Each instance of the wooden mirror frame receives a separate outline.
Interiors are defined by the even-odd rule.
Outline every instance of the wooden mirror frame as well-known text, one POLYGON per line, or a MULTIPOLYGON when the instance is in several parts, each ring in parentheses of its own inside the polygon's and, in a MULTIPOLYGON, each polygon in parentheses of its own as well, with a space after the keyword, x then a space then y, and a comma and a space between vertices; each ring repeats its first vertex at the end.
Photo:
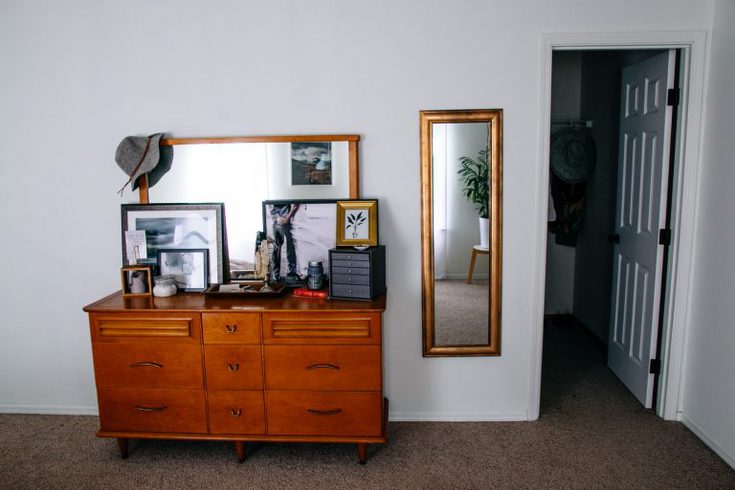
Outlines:
MULTIPOLYGON (((353 134, 346 135, 313 135, 257 136, 217 137, 185 138, 169 138, 160 140, 160 145, 169 146, 199 144, 257 143, 281 143, 304 142, 348 142, 349 199, 359 199, 359 167, 358 144, 361 136, 353 134)), ((149 190, 147 174, 144 174, 139 180, 139 203, 144 204, 149 203, 149 190)))
POLYGON ((456 356, 500 356, 501 311, 502 243, 502 109, 479 109, 477 110, 448 110, 420 111, 420 150, 422 250, 421 264, 422 268, 423 357, 456 356), (488 145, 491 151, 490 160, 490 252, 489 256, 490 264, 488 343, 477 345, 453 345, 439 346, 435 345, 435 309, 433 219, 433 175, 432 154, 433 140, 432 123, 490 123, 489 139, 488 145))

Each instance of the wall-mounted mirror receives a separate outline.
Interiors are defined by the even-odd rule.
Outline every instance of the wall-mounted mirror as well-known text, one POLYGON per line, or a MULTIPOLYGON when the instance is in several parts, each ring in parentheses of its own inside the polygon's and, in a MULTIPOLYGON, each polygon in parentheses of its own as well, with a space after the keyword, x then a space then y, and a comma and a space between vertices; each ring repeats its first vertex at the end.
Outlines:
POLYGON ((500 355, 500 329, 502 218, 502 110, 496 110, 420 111, 422 235, 423 351, 424 357, 500 355))
POLYGON ((145 181, 141 178, 140 203, 171 203, 224 202, 231 277, 236 278, 253 269, 256 232, 263 229, 262 201, 278 199, 334 199, 359 198, 358 185, 358 135, 300 135, 294 136, 238 137, 169 139, 161 140, 161 145, 174 146, 172 166, 161 180, 149 189, 145 181))

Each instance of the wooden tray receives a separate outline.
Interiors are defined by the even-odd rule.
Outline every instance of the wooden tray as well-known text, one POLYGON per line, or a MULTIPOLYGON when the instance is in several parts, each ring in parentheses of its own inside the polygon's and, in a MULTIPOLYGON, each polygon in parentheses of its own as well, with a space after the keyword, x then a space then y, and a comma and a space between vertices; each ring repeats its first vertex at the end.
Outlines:
POLYGON ((261 281, 257 283, 249 283, 237 284, 241 287, 235 291, 220 291, 220 285, 218 284, 213 285, 203 292, 207 295, 213 296, 234 297, 261 296, 276 296, 282 294, 286 288, 286 283, 280 283, 275 285, 271 285, 272 290, 268 291, 261 291, 264 285, 261 281))

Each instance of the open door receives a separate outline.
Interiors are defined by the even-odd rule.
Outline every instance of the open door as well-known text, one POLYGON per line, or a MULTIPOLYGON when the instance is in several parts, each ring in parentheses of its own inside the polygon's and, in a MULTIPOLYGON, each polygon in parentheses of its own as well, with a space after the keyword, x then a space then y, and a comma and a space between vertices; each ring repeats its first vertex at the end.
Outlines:
POLYGON ((654 378, 649 365, 656 352, 664 252, 659 236, 665 220, 669 165, 669 154, 672 126, 672 107, 668 105, 668 90, 674 88, 676 52, 671 50, 625 68, 622 72, 619 156, 613 271, 612 297, 608 349, 608 366, 647 409, 652 407, 654 378))

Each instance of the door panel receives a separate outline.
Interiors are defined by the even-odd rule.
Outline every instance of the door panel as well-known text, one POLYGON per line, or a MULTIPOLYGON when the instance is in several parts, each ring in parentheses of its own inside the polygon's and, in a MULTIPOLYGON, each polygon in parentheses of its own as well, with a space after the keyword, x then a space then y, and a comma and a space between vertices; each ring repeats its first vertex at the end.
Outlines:
POLYGON ((623 69, 621 93, 621 108, 618 185, 616 216, 617 233, 621 238, 614 248, 614 261, 610 335, 608 349, 608 365, 645 407, 651 408, 653 389, 653 375, 649 373, 649 362, 655 354, 663 256, 663 248, 658 242, 658 231, 664 222, 669 162, 668 153, 672 123, 671 108, 667 106, 667 89, 674 87, 675 51, 668 51, 623 69))

